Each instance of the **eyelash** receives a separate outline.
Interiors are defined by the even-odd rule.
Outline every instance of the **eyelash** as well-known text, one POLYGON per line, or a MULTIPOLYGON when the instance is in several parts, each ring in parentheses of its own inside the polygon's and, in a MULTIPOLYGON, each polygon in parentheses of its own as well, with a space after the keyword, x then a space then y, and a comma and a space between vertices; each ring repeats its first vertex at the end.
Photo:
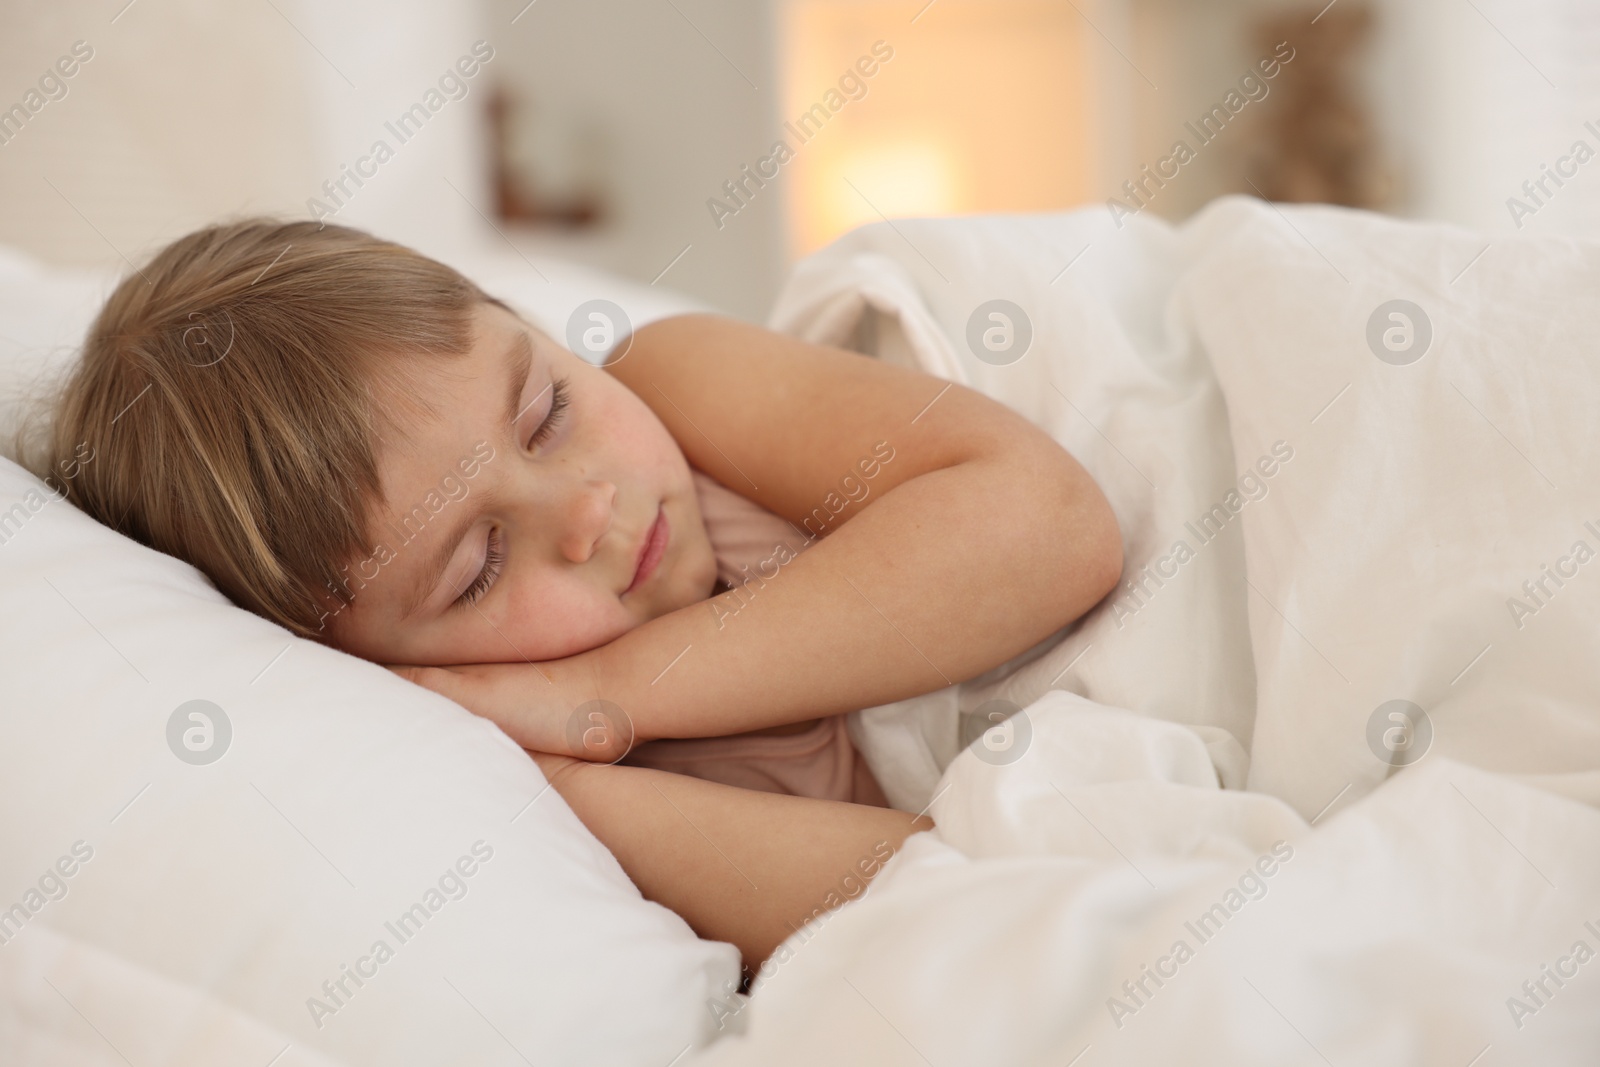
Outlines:
POLYGON ((554 432, 567 410, 570 399, 567 388, 568 379, 563 378, 552 381, 552 401, 550 411, 538 428, 534 431, 530 445, 542 443, 554 432))
MULTIPOLYGON (((485 595, 496 579, 505 560, 503 543, 499 530, 495 529, 490 534, 484 565, 475 579, 457 598, 456 604, 462 606, 473 604, 485 595)), ((555 431, 567 410, 570 401, 567 378, 553 380, 552 387, 552 401, 550 411, 533 434, 530 446, 542 443, 555 431)))
POLYGON ((498 529, 493 529, 489 536, 484 566, 472 583, 461 593, 456 602, 458 606, 471 605, 485 595, 497 577, 505 558, 502 537, 498 529))

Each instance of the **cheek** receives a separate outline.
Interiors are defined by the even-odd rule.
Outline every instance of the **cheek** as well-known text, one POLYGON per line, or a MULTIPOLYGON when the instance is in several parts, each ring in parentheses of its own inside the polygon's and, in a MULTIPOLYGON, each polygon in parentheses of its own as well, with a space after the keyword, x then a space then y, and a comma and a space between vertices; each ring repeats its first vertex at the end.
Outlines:
POLYGON ((453 650, 446 649, 442 655, 433 654, 441 651, 425 640, 419 642, 416 631, 407 632, 394 627, 388 620, 393 613, 373 609, 372 601, 363 601, 358 592, 356 602, 326 621, 330 644, 343 651, 378 664, 435 665, 453 661, 451 654, 453 650))
POLYGON ((519 581, 504 600, 505 607, 495 624, 517 649, 514 653, 494 629, 486 625, 489 660, 516 660, 525 656, 536 661, 563 658, 606 644, 636 625, 612 593, 579 580, 575 575, 550 574, 519 581))
POLYGON ((600 389, 599 421, 605 428, 606 445, 615 459, 634 472, 653 471, 670 471, 686 463, 674 439, 652 410, 623 384, 598 371, 605 381, 600 389))

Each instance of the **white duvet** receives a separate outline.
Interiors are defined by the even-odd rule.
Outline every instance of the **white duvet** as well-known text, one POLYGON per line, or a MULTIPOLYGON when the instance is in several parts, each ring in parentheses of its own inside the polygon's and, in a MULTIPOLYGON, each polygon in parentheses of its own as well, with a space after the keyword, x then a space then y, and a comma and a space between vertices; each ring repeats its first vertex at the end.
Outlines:
POLYGON ((1599 246, 1499 239, 1328 208, 1282 208, 1230 198, 1178 229, 1137 217, 1116 228, 1103 213, 895 223, 861 230, 800 265, 771 324, 809 339, 845 344, 976 387, 1022 411, 1072 451, 1107 491, 1125 534, 1125 585, 1077 626, 972 683, 852 716, 852 733, 898 807, 931 808, 938 830, 912 838, 864 896, 796 933, 770 962, 750 999, 707 1004, 726 1034, 695 1062, 934 1064, 1592 1064, 1600 1061, 1600 664, 1591 647, 1600 621, 1600 501, 1592 466, 1600 453, 1599 246), (963 749, 962 739, 997 700, 1025 709, 963 749))

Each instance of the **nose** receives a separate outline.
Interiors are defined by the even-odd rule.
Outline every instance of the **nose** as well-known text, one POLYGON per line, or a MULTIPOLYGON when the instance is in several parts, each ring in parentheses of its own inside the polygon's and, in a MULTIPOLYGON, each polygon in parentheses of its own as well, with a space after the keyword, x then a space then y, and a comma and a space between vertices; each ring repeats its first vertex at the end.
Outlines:
POLYGON ((559 548, 565 558, 574 563, 586 563, 609 530, 613 515, 613 503, 617 490, 613 482, 586 480, 579 483, 567 507, 559 538, 559 548))

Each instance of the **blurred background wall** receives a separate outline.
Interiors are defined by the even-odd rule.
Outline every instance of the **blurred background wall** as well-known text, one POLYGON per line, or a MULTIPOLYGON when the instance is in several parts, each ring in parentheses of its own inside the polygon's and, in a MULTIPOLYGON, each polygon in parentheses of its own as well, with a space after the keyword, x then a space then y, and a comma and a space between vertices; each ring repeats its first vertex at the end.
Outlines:
POLYGON ((1128 207, 1179 220, 1224 192, 1342 203, 1484 229, 1600 236, 1600 162, 1575 161, 1576 141, 1600 152, 1600 6, 1575 0, 684 0, 479 0, 473 3, 355 0, 95 0, 67 5, 5 0, 0 10, 0 150, 0 242, 54 264, 122 266, 216 216, 262 211, 304 216, 317 210, 448 257, 472 248, 556 255, 688 292, 714 307, 760 321, 791 262, 860 223, 898 216, 1128 207), (1293 54, 1254 100, 1240 90, 1242 78, 1284 41, 1293 54), (440 83, 480 39, 493 53, 471 76, 440 83), (427 119, 402 142, 388 127, 420 103, 427 119), (1194 158, 1165 163, 1182 139, 1194 158), (1144 167, 1174 175, 1157 184, 1144 167), (372 161, 380 139, 393 153, 372 161))

